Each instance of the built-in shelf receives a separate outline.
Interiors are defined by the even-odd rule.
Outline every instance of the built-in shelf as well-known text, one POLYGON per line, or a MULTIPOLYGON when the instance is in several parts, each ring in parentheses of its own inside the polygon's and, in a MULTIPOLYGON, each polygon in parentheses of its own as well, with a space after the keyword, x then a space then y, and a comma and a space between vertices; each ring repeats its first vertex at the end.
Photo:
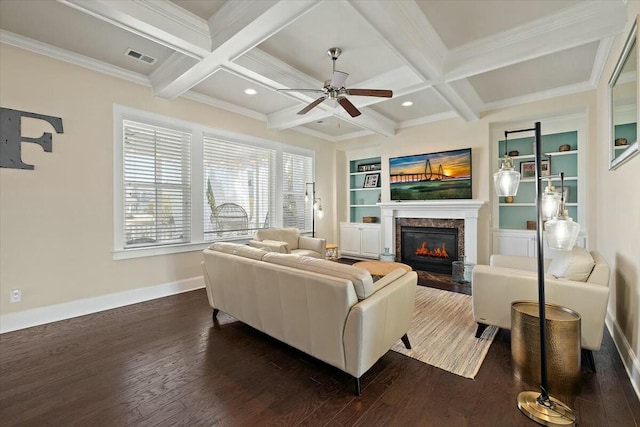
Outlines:
POLYGON ((376 204, 380 201, 381 193, 380 169, 381 163, 381 157, 370 157, 368 158, 356 159, 349 161, 349 221, 352 223, 362 223, 364 217, 376 217, 379 221, 380 213, 380 207, 376 204), (365 183, 369 175, 374 175, 373 179, 377 179, 376 187, 365 187, 365 183), (368 169, 363 171, 361 169, 368 169))

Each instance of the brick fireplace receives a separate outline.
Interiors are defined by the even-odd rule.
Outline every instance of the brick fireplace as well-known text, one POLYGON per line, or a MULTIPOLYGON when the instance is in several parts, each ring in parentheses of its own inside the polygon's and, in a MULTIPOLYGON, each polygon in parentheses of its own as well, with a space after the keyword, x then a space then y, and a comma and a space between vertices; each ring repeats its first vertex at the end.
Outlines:
POLYGON ((456 259, 460 259, 464 255, 468 263, 477 263, 478 245, 478 233, 477 226, 479 210, 485 202, 478 200, 439 200, 437 201, 425 201, 383 202, 379 204, 381 211, 381 227, 383 247, 396 251, 397 259, 401 259, 402 249, 399 245, 402 237, 401 228, 405 226, 410 227, 458 228, 456 259))

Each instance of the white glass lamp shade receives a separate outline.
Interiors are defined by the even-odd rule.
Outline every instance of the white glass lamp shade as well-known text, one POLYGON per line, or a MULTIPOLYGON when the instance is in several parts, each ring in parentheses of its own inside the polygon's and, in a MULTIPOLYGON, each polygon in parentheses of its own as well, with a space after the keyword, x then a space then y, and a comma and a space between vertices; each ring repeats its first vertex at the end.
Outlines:
POLYGON ((580 225, 572 220, 565 211, 563 215, 557 216, 553 218, 545 223, 545 232, 547 241, 550 248, 560 250, 571 250, 575 244, 580 229, 580 225))
POLYGON ((553 187, 547 186, 542 196, 542 201, 541 208, 543 220, 548 220, 552 218, 558 214, 558 210, 560 206, 561 200, 561 196, 559 193, 555 192, 553 187))
POLYGON ((511 196, 515 196, 517 193, 520 181, 520 173, 514 170, 512 160, 508 156, 501 159, 500 170, 494 173, 494 184, 497 195, 501 197, 511 196))
POLYGON ((324 217, 324 213, 321 205, 320 205, 317 210, 317 215, 318 219, 322 219, 324 217))

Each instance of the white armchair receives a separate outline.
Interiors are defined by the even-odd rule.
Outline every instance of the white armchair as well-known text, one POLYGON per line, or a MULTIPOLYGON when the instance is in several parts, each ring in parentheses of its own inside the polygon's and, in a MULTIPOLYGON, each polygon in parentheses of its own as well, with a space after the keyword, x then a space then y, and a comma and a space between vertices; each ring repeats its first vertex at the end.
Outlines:
POLYGON ((324 259, 326 252, 326 239, 302 236, 297 228, 270 228, 256 231, 254 239, 249 242, 249 245, 255 247, 275 252, 308 256, 324 259))
MULTIPOLYGON (((595 371, 592 350, 599 350, 602 342, 609 291, 608 287, 610 272, 609 266, 601 255, 594 251, 590 253, 583 248, 575 247, 572 251, 551 260, 545 260, 545 301, 572 309, 581 315, 581 346, 585 352, 590 369, 595 371)), ((511 302, 523 300, 538 301, 537 260, 533 257, 491 255, 490 265, 476 265, 473 271, 472 286, 472 302, 474 318, 478 325, 476 336, 479 337, 488 324, 509 330, 511 326, 511 302)))

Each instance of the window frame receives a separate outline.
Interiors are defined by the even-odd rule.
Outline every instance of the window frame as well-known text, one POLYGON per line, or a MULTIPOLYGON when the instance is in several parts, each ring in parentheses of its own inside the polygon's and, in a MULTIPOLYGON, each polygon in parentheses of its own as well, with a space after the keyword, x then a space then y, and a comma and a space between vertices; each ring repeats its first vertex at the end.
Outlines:
MULTIPOLYGON (((212 241, 204 241, 204 195, 206 191, 204 183, 203 142, 204 136, 229 141, 275 150, 275 213, 272 224, 277 227, 282 225, 282 195, 283 153, 288 152, 312 157, 311 175, 315 177, 315 151, 313 150, 256 137, 218 129, 192 122, 120 105, 114 103, 113 112, 113 137, 114 141, 113 186, 113 259, 118 260, 204 250, 212 241), (191 196, 190 200, 191 224, 191 240, 187 243, 161 245, 150 247, 124 248, 124 149, 123 124, 125 120, 191 133, 191 196)), ((236 239, 225 239, 225 241, 235 241, 246 244, 250 239, 245 237, 236 239)))

